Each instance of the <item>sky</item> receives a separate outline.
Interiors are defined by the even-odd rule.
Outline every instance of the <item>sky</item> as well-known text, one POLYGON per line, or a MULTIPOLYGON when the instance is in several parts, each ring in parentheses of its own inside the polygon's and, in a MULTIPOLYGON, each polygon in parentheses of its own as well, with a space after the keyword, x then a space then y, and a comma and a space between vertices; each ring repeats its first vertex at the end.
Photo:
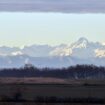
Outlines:
POLYGON ((75 41, 79 39, 77 38, 84 37, 85 37, 91 41, 98 41, 102 42, 105 41, 105 14, 97 13, 99 14, 77 14, 71 13, 73 14, 65 13, 49 13, 35 12, 31 13, 19 12, 1 12, 0 15, 0 46, 16 46, 20 47, 25 45, 40 44, 58 45, 59 44, 70 44, 75 41))
POLYGON ((102 42, 105 41, 105 28, 104 30, 105 24, 105 0, 0 0, 0 46, 11 46, 11 47, 15 46, 20 47, 26 45, 39 44, 43 44, 56 45, 64 43, 66 44, 70 44, 75 41, 79 39, 78 38, 82 37, 86 37, 88 39, 92 41, 98 41, 102 42))
POLYGON ((71 13, 91 13, 89 12, 94 13, 105 13, 105 0, 0 0, 0 11, 17 11, 32 12, 48 12, 46 11, 55 12, 71 13))

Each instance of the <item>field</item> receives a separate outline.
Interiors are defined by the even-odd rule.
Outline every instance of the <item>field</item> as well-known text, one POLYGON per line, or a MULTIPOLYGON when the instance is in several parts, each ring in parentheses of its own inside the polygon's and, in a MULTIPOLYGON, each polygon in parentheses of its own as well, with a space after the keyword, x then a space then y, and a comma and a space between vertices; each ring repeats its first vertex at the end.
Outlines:
MULTIPOLYGON (((19 103, 11 102, 9 103, 5 102, 1 102, 0 105, 94 105, 92 104, 84 104, 78 103, 80 104, 70 103, 30 103, 32 102, 28 103, 27 102, 23 103, 19 103)), ((96 105, 104 105, 102 104, 93 104, 96 105)))
MULTIPOLYGON (((36 98, 42 99, 43 101, 43 97, 46 98, 51 97, 61 98, 69 98, 75 100, 80 99, 84 100, 89 99, 95 99, 96 103, 100 105, 102 105, 98 102, 105 103, 104 98, 105 100, 105 80, 68 80, 64 79, 50 78, 0 78, 0 105, 9 105, 4 101, 10 101, 9 103, 12 105, 15 105, 15 103, 11 103, 11 100, 13 100, 18 101, 22 99, 23 100, 28 101, 25 103, 17 103, 16 105, 51 105, 69 105, 69 104, 65 103, 67 104, 59 103, 61 104, 48 104, 50 103, 45 104, 39 103, 36 104, 32 101, 35 101, 36 98), (28 103, 29 102, 31 103, 28 103)), ((72 104, 74 105, 76 104, 72 104)), ((73 105, 71 104, 70 105, 73 105)))
POLYGON ((10 77, 1 77, 0 80, 0 84, 64 84, 79 85, 85 85, 83 84, 87 85, 85 84, 92 85, 105 85, 105 80, 104 79, 100 79, 99 81, 99 79, 95 80, 97 79, 68 79, 54 78, 48 77, 50 78, 36 77, 31 77, 27 78, 23 77, 24 78, 10 77))

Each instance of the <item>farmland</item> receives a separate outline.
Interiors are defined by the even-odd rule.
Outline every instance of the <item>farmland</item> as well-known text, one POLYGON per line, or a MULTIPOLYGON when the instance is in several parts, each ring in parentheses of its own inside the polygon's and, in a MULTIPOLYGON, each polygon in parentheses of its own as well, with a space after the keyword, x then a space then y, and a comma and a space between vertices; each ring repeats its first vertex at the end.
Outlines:
MULTIPOLYGON (((38 77, 40 78, 0 78, 0 99, 1 103, 0 105, 3 103, 5 103, 5 105, 9 105, 4 102, 6 101, 10 101, 11 105, 12 105, 11 101, 21 101, 23 100, 28 102, 29 104, 22 103, 24 104, 22 105, 37 105, 38 104, 38 100, 42 100, 40 104, 40 105, 44 105, 42 103, 48 99, 52 102, 56 99, 66 99, 70 99, 72 103, 72 100, 76 100, 76 102, 79 102, 79 100, 83 100, 87 101, 87 99, 89 103, 97 101, 96 102, 97 104, 104 103, 105 103, 104 98, 105 100, 105 81, 103 80, 69 80, 65 79, 49 78, 42 78, 38 77), (35 104, 36 99, 38 99, 37 102, 37 104, 35 104), (53 99, 54 100, 50 99, 53 98, 53 99)), ((48 102, 49 102, 48 100, 46 105, 49 105, 48 102)), ((60 105, 64 105, 63 103, 61 104, 60 102, 60 105)), ((50 104, 50 105, 54 105, 55 104, 50 104)), ((20 105, 19 102, 18 104, 20 105)), ((70 104, 65 104, 68 105, 70 104)), ((69 100, 65 100, 67 101, 69 100)), ((59 105, 58 103, 57 105, 59 105)), ((59 103, 59 100, 58 101, 59 103)))

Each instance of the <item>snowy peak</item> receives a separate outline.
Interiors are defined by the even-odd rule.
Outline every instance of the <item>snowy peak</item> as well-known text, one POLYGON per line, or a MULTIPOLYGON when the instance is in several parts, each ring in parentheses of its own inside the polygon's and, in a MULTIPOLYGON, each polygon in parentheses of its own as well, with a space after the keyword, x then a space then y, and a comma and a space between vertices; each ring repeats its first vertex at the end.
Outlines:
POLYGON ((77 41, 70 46, 73 48, 86 48, 89 43, 89 42, 86 38, 82 37, 81 38, 80 37, 77 41))
POLYGON ((25 55, 20 51, 16 51, 18 52, 12 52, 12 54, 10 55, 14 56, 21 55, 25 55))
POLYGON ((70 56, 79 58, 83 58, 87 59, 85 58, 100 57, 105 57, 105 45, 102 44, 98 42, 94 42, 88 41, 89 40, 84 37, 79 38, 76 42, 75 42, 70 45, 63 44, 55 46, 45 45, 38 45, 24 46, 23 48, 11 47, 13 48, 4 46, 0 47, 0 56, 12 56, 23 55, 21 56, 26 55, 32 57, 47 57, 51 56, 49 57, 58 56, 70 56))
POLYGON ((81 43, 88 43, 88 40, 84 37, 82 37, 78 39, 78 42, 81 43))
POLYGON ((55 49, 50 52, 50 56, 68 56, 72 54, 72 50, 71 50, 70 46, 67 45, 63 46, 65 45, 61 45, 55 48, 55 49))
POLYGON ((103 49, 96 49, 95 52, 96 57, 101 58, 105 58, 105 48, 103 49))
POLYGON ((36 65, 34 66, 43 67, 67 67, 71 65, 80 64, 89 64, 100 65, 104 65, 105 67, 105 45, 101 43, 97 42, 92 42, 87 40, 86 38, 82 37, 75 42, 70 45, 63 44, 55 46, 43 45, 37 45, 25 46, 22 48, 12 47, 1 46, 0 49, 0 68, 3 67, 3 68, 8 67, 20 67, 26 63, 30 63, 36 65))
POLYGON ((14 52, 16 52, 20 50, 19 48, 15 47, 10 47, 4 46, 0 46, 0 56, 6 56, 10 55, 14 52))
POLYGON ((88 47, 90 42, 86 39, 87 38, 82 37, 74 43, 70 45, 60 46, 56 47, 50 54, 52 55, 50 56, 71 56, 82 57, 84 54, 84 57, 88 54, 85 54, 87 52, 83 50, 87 48, 87 45, 88 47))
POLYGON ((33 45, 29 46, 25 46, 22 50, 21 48, 22 53, 26 54, 27 55, 34 57, 42 57, 49 56, 50 52, 56 47, 54 47, 47 45, 33 45))

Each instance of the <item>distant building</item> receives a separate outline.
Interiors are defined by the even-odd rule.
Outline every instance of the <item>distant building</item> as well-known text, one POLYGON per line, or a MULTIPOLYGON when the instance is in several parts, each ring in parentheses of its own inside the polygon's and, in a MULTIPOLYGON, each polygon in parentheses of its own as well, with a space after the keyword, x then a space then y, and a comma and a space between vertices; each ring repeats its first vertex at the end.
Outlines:
POLYGON ((34 66, 30 63, 28 63, 24 65, 24 68, 27 69, 34 68, 34 66))

